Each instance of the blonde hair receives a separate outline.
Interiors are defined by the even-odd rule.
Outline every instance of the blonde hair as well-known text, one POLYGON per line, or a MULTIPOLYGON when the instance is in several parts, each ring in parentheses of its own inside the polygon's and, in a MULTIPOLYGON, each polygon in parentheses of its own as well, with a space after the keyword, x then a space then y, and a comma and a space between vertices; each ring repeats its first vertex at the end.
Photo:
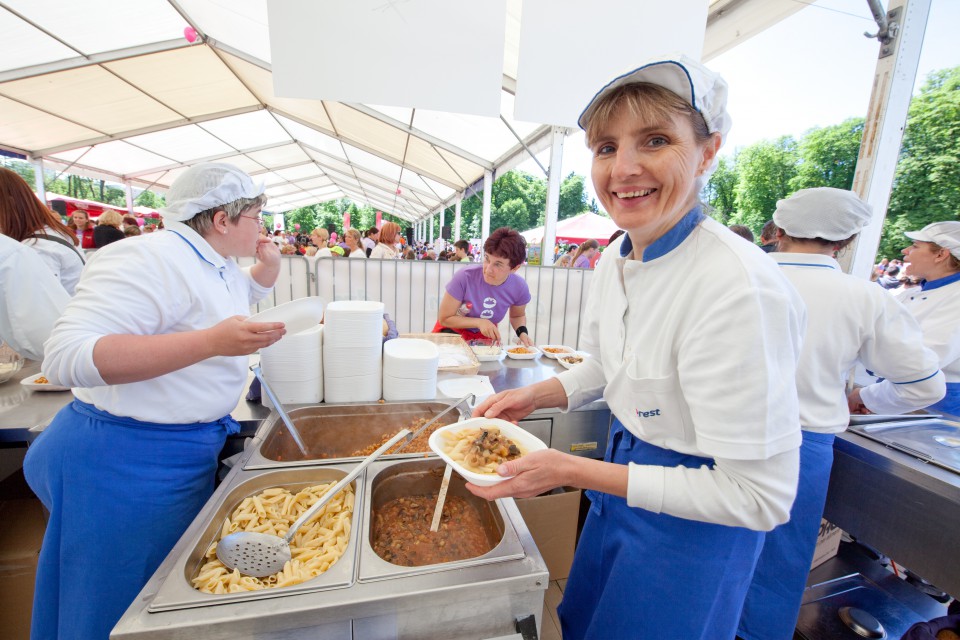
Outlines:
POLYGON ((647 83, 635 83, 621 86, 602 98, 595 108, 592 116, 587 124, 585 139, 588 147, 592 147, 597 141, 599 135, 622 110, 626 115, 644 122, 656 122, 670 119, 676 115, 685 116, 691 124, 696 140, 701 144, 712 138, 707 125, 701 114, 678 95, 658 85, 647 83))
POLYGON ((97 220, 97 224, 111 226, 119 229, 123 219, 121 215, 116 211, 108 209, 103 211, 97 220))
POLYGON ((311 236, 312 235, 316 234, 320 239, 324 246, 325 247, 329 239, 330 235, 326 228, 321 227, 317 227, 311 232, 311 236))
POLYGON ((360 248, 362 248, 362 242, 361 244, 362 237, 360 233, 357 229, 353 228, 348 228, 344 233, 344 240, 348 237, 354 238, 356 245, 360 248))
POLYGON ((588 239, 580 244, 574 255, 572 257, 568 266, 573 267, 576 263, 577 259, 586 251, 590 249, 599 249, 599 242, 595 239, 588 239))

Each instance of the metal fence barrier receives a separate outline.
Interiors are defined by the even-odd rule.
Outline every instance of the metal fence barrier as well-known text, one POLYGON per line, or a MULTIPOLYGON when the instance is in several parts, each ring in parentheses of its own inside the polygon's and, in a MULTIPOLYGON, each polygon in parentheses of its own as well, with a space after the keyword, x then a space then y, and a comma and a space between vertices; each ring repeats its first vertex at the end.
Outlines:
MULTIPOLYGON (((328 258, 307 258, 300 256, 282 256, 282 268, 273 292, 250 312, 257 312, 301 297, 316 295, 328 302, 343 300, 375 300, 384 302, 386 311, 396 323, 401 333, 430 332, 435 325, 439 306, 445 292, 445 287, 457 270, 470 267, 469 263, 426 261, 328 258)), ((562 344, 579 347, 580 319, 585 308, 592 270, 582 269, 523 265, 517 273, 528 283, 532 301, 526 307, 527 317, 526 324, 536 344, 562 344)), ((514 336, 506 316, 499 327, 502 336, 514 336)), ((241 267, 254 264, 254 258, 243 258, 237 260, 241 267)))

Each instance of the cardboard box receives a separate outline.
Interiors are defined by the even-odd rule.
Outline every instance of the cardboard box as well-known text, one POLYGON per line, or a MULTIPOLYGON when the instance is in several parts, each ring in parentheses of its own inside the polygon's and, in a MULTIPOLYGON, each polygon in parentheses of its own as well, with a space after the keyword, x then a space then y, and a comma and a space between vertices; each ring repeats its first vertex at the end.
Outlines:
POLYGON ((822 518, 821 523, 813 558, 811 566, 811 570, 837 555, 840 542, 843 531, 836 526, 822 518))
POLYGON ((29 635, 36 573, 40 548, 45 528, 45 519, 41 503, 35 499, 0 500, 0 604, 0 629, 5 640, 29 640, 29 635))
POLYGON ((558 580, 567 578, 572 564, 576 543, 581 490, 570 487, 563 487, 533 498, 516 499, 517 506, 545 562, 550 574, 549 580, 558 580))

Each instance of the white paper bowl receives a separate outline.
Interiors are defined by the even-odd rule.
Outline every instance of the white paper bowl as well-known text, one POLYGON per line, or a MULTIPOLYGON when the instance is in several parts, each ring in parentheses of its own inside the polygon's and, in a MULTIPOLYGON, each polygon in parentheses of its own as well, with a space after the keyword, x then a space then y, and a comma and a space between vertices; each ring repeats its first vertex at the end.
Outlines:
POLYGON ((476 345, 471 344, 470 346, 473 352, 479 362, 489 362, 502 360, 506 352, 501 347, 490 345, 484 345, 480 344, 476 345))
POLYGON ((288 334, 296 334, 319 325, 324 312, 324 300, 319 297, 314 296, 301 298, 277 306, 247 317, 246 322, 284 322, 288 334))
POLYGON ((511 349, 521 348, 522 345, 513 345, 505 349, 507 357, 519 360, 530 360, 534 359, 540 355, 540 350, 536 347, 530 346, 526 347, 522 347, 531 353, 521 354, 512 353, 511 349))
POLYGON ((583 353, 577 352, 566 354, 561 356, 557 358, 557 362, 562 366, 568 369, 571 369, 581 365, 589 356, 583 353), (581 358, 580 362, 570 363, 566 359, 571 357, 577 357, 581 358))
POLYGON ((484 426, 494 426, 499 428, 502 434, 514 441, 528 454, 539 450, 548 449, 547 445, 535 436, 515 425, 502 419, 481 417, 466 420, 442 427, 434 432, 429 439, 429 447, 466 480, 478 486, 492 486, 510 478, 500 476, 495 473, 491 474, 481 474, 466 469, 459 463, 452 460, 443 450, 442 434, 449 431, 456 431, 484 426))
POLYGON ((552 359, 556 359, 563 355, 570 355, 575 354, 575 350, 573 348, 563 345, 539 345, 539 348, 545 356, 552 359), (564 350, 563 353, 552 353, 546 350, 549 349, 560 349, 564 350))

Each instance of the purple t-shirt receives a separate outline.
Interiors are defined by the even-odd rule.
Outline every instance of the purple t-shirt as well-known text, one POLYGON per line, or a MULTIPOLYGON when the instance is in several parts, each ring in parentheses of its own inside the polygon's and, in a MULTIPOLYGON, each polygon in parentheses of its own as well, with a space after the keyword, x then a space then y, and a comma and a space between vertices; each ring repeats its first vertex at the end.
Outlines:
POLYGON ((496 324, 500 322, 512 306, 522 306, 530 302, 531 296, 526 281, 514 273, 510 274, 504 283, 494 286, 484 282, 481 265, 460 269, 446 287, 446 292, 462 303, 456 314, 473 318, 485 318, 496 324))
POLYGON ((582 254, 577 259, 573 265, 576 268, 590 268, 590 258, 587 256, 582 254))

